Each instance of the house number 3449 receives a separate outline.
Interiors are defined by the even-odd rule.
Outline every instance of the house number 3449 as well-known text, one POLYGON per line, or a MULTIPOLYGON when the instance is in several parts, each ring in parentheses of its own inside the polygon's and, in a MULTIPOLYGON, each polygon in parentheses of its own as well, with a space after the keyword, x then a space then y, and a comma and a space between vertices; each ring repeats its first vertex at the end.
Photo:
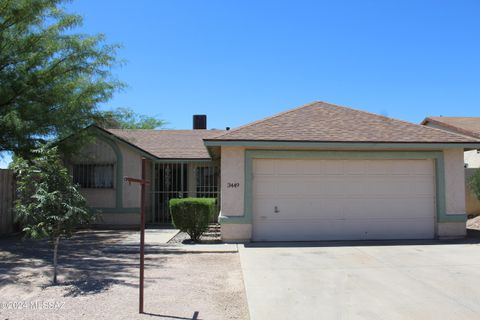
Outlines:
POLYGON ((227 188, 238 188, 240 185, 240 183, 236 182, 230 182, 228 183, 227 184, 227 188))

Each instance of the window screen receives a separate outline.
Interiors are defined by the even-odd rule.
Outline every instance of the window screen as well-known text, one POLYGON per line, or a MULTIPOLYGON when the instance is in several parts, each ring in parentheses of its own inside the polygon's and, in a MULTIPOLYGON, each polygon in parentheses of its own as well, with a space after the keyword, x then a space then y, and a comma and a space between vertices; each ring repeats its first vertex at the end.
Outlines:
POLYGON ((81 188, 113 188, 113 164, 76 164, 73 168, 73 179, 75 183, 79 184, 81 188))

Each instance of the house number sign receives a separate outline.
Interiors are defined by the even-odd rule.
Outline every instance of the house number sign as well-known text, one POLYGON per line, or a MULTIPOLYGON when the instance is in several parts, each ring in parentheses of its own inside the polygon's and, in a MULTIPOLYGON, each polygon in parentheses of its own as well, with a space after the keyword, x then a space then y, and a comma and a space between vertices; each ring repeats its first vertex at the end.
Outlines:
POLYGON ((240 185, 240 183, 236 182, 228 182, 227 184, 227 188, 238 188, 240 185))

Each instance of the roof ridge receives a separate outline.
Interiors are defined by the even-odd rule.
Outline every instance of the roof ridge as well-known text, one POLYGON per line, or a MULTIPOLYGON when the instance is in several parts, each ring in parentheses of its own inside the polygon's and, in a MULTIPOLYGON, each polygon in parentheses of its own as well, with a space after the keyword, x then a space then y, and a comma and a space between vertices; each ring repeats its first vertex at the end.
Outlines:
POLYGON ((412 122, 349 107, 321 101, 315 101, 241 126, 212 138, 204 138, 204 140, 282 140, 289 141, 297 140, 322 141, 377 141, 387 141, 398 142, 421 141, 428 143, 432 142, 456 142, 479 143, 480 139, 455 132, 451 132, 436 128, 428 127, 412 122), (318 121, 324 121, 320 125, 318 121), (379 128, 372 127, 373 124, 379 128))
POLYGON ((266 117, 246 124, 227 131, 226 133, 215 138, 220 138, 231 133, 233 133, 239 130, 244 128, 249 127, 258 123, 272 119, 298 110, 315 104, 321 102, 319 101, 314 101, 285 111, 280 112, 271 116, 266 117))
POLYGON ((467 136, 457 133, 444 130, 419 124, 412 122, 400 119, 390 117, 382 115, 367 111, 361 110, 355 108, 339 105, 333 104, 326 102, 321 102, 328 105, 329 105, 338 107, 351 110, 360 113, 364 113, 391 121, 396 121, 415 126, 429 130, 433 130, 439 132, 450 134, 464 138, 466 137, 470 139, 474 139, 470 136, 467 136))
POLYGON ((480 119, 480 117, 470 116, 429 116, 425 118, 436 119, 444 118, 447 119, 480 119))
POLYGON ((390 117, 382 115, 367 111, 361 110, 354 108, 318 100, 290 109, 256 121, 251 122, 247 124, 228 131, 214 138, 217 139, 227 138, 230 134, 242 129, 247 128, 259 123, 279 117, 304 108, 318 104, 322 104, 327 105, 332 107, 336 107, 345 109, 359 113, 367 114, 378 118, 382 118, 389 121, 397 121, 406 124, 415 126, 423 129, 421 130, 433 130, 439 132, 443 134, 447 134, 459 137, 473 139, 471 136, 467 136, 457 133, 443 130, 418 124, 404 120, 390 117))
MULTIPOLYGON (((427 126, 427 122, 431 122, 437 125, 443 126, 452 130, 456 132, 439 129, 438 130, 449 132, 470 138, 480 139, 480 134, 475 131, 468 129, 461 128, 452 124, 446 123, 433 118, 430 116, 431 117, 427 117, 422 121, 421 125, 425 127, 436 129, 438 128, 427 126)), ((465 118, 463 117, 448 117, 451 118, 465 118)), ((435 118, 439 118, 441 117, 437 117, 435 118)), ((472 118, 476 118, 478 117, 474 117, 472 118)))

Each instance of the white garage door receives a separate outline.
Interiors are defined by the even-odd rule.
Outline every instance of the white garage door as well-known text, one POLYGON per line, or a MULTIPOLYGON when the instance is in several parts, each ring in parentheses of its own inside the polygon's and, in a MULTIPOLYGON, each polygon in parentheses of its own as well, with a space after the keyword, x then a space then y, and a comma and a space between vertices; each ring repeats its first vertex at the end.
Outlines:
POLYGON ((433 238, 434 232, 435 192, 433 160, 290 160, 254 159, 253 164, 253 240, 260 241, 345 240, 372 239, 420 239, 433 238))

